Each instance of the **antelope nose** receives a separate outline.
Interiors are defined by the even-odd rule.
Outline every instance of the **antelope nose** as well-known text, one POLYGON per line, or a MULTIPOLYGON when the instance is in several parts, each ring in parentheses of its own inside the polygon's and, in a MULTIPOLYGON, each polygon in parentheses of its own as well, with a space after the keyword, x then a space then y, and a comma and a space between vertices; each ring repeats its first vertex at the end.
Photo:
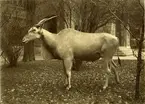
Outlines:
POLYGON ((23 37, 22 42, 25 43, 26 41, 25 37, 24 39, 23 37))
POLYGON ((25 39, 23 37, 22 41, 24 44, 25 39))

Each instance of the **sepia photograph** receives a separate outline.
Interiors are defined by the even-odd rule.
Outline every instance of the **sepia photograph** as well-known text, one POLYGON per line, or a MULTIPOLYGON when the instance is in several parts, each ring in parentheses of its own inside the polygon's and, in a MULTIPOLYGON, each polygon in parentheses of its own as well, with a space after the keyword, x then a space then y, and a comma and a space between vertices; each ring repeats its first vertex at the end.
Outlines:
POLYGON ((145 0, 0 0, 0 104, 145 104, 145 34, 144 30, 145 20, 145 0))

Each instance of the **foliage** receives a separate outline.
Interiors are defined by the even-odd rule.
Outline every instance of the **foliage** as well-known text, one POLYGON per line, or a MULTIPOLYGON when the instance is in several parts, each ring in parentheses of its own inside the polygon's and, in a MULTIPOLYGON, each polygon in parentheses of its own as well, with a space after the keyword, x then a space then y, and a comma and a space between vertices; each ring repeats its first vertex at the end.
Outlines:
POLYGON ((3 45, 4 49, 3 47, 1 55, 5 62, 6 63, 8 63, 10 67, 16 66, 17 64, 18 59, 21 53, 21 51, 22 47, 20 46, 14 46, 7 44, 4 46, 3 45))
POLYGON ((2 53, 1 54, 5 61, 7 63, 11 66, 15 66, 17 65, 17 61, 20 55, 22 47, 21 44, 22 46, 21 42, 22 44, 21 39, 22 41, 21 29, 19 25, 18 24, 17 25, 18 21, 12 21, 14 22, 9 22, 8 24, 3 27, 3 31, 2 34, 3 32, 1 39, 2 39, 1 42, 2 53))
POLYGON ((4 59, 6 63, 7 63, 11 66, 15 66, 17 65, 17 61, 20 55, 22 47, 22 41, 21 43, 22 37, 23 37, 25 33, 24 33, 26 30, 24 26, 26 25, 24 24, 25 20, 23 18, 24 14, 20 12, 19 13, 19 8, 15 7, 15 6, 12 2, 4 1, 0 2, 2 3, 0 9, 1 7, 1 24, 0 29, 2 30, 1 34, 2 32, 1 39, 1 45, 2 51, 1 55, 4 59))

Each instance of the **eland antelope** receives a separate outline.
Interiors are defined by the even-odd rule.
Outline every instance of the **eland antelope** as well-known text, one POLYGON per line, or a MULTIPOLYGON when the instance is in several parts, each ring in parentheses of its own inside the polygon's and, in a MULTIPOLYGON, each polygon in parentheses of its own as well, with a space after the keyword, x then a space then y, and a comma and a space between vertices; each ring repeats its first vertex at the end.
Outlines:
MULTIPOLYGON (((57 34, 54 35, 54 34, 42 28, 43 24, 47 21, 53 18, 56 18, 56 16, 52 16, 52 17, 43 19, 35 25, 29 29, 28 33, 27 35, 23 37, 23 42, 26 43, 32 40, 34 40, 40 38, 41 38, 44 47, 47 48, 52 56, 52 58, 54 57, 57 59, 63 60, 64 70, 65 68, 66 82, 67 86, 66 88, 68 91, 71 87, 71 70, 73 65, 73 61, 74 59, 78 60, 77 59, 84 61, 94 61, 99 59, 102 58, 104 63, 104 69, 106 73, 105 76, 106 79, 104 84, 103 89, 105 89, 109 86, 108 85, 109 76, 111 72, 111 67, 108 66, 114 66, 115 64, 112 59, 113 55, 114 55, 118 48, 119 44, 118 38, 110 34, 106 33, 87 33, 78 31, 70 28, 64 29, 57 34)), ((112 67, 112 68, 115 73, 115 78, 117 82, 119 82, 119 78, 118 73, 115 68, 116 67, 112 67)))

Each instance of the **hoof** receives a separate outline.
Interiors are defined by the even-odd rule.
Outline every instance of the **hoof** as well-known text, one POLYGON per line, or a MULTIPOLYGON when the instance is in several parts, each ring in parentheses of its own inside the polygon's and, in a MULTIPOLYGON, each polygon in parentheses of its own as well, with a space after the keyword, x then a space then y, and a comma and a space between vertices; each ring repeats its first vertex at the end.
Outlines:
POLYGON ((117 84, 120 84, 120 81, 116 81, 117 84))
POLYGON ((107 86, 103 86, 103 90, 106 90, 107 86))
POLYGON ((71 86, 67 86, 66 89, 66 90, 70 90, 71 86))
POLYGON ((78 71, 80 70, 74 67, 71 69, 74 71, 78 71))
POLYGON ((120 80, 116 80, 116 83, 119 84, 120 84, 120 80))

